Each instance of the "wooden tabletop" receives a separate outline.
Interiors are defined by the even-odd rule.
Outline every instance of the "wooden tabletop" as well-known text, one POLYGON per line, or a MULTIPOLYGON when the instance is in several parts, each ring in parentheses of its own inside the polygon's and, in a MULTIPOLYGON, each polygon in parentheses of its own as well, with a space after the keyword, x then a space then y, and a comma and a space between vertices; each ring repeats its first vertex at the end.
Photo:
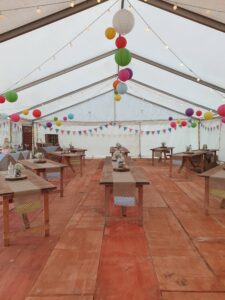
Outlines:
MULTIPOLYGON (((123 147, 122 146, 119 150, 125 153, 130 153, 130 152, 127 148, 123 147)), ((110 153, 114 153, 117 149, 117 147, 110 147, 110 153)))
MULTIPOLYGON (((27 175, 28 178, 17 182, 18 183, 20 182, 20 192, 25 192, 27 191, 26 186, 27 183, 30 182, 32 183, 38 188, 42 191, 45 191, 52 190, 56 189, 56 186, 43 179, 43 178, 35 174, 31 171, 27 170, 23 170, 22 174, 27 175)), ((12 197, 14 193, 11 189, 8 184, 10 182, 5 180, 5 176, 7 175, 7 171, 4 171, 0 172, 0 196, 5 196, 12 195, 12 197)), ((13 182, 11 181, 10 183, 12 184, 13 182)))
POLYGON ((70 149, 72 153, 75 152, 86 152, 87 150, 88 149, 77 148, 74 148, 70 149))
MULTIPOLYGON (((220 165, 216 167, 206 171, 207 172, 204 172, 200 174, 199 175, 199 176, 204 177, 209 177, 216 174, 218 172, 222 170, 223 170, 223 169, 225 166, 225 164, 221 165, 220 165)), ((224 171, 224 180, 225 178, 225 169, 224 171)))
POLYGON ((185 152, 177 153, 174 154, 173 153, 172 158, 178 158, 187 157, 191 157, 200 156, 206 154, 207 151, 203 150, 192 150, 194 151, 192 151, 190 152, 194 152, 189 154, 185 152))
MULTIPOLYGON (((127 158, 126 161, 126 163, 129 167, 134 179, 136 182, 136 184, 144 185, 148 185, 150 183, 148 179, 145 176, 142 168, 138 167, 135 166, 131 159, 132 158, 127 158)), ((100 184, 113 184, 113 170, 112 161, 111 157, 106 157, 103 169, 102 174, 100 181, 100 184)))
POLYGON ((27 160, 22 160, 19 162, 25 166, 25 167, 30 169, 33 170, 42 170, 44 169, 49 170, 58 168, 62 168, 67 167, 67 165, 57 162, 51 160, 45 159, 46 163, 35 163, 35 159, 25 159, 27 160))
POLYGON ((69 153, 63 153, 60 151, 55 151, 57 152, 52 152, 51 155, 54 155, 60 157, 78 157, 85 156, 85 154, 81 152, 69 153))
POLYGON ((162 151, 171 150, 175 148, 173 147, 155 147, 157 148, 153 148, 149 150, 158 151, 162 151))

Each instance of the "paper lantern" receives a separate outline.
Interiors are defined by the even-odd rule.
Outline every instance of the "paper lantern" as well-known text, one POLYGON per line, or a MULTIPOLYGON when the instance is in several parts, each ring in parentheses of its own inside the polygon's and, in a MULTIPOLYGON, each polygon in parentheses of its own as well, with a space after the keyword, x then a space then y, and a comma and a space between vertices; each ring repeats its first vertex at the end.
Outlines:
POLYGON ((130 75, 128 79, 130 80, 133 76, 133 72, 130 68, 126 68, 126 69, 130 74, 130 75))
POLYGON ((1 114, 1 119, 5 120, 6 119, 9 117, 4 113, 1 114))
POLYGON ((204 119, 207 120, 211 120, 213 117, 213 113, 211 111, 207 111, 209 112, 204 113, 204 119))
POLYGON ((185 112, 186 116, 190 117, 194 114, 194 110, 192 108, 188 108, 188 110, 187 108, 185 112))
POLYGON ((173 117, 169 117, 168 120, 171 121, 173 120, 173 117))
POLYGON ((7 101, 12 103, 17 101, 18 97, 17 93, 14 91, 8 91, 5 93, 5 97, 7 101))
POLYGON ((6 103, 5 102, 5 97, 2 95, 0 95, 0 104, 6 103))
POLYGON ((14 122, 19 122, 20 121, 20 117, 19 114, 15 114, 17 113, 11 115, 11 121, 14 122))
POLYGON ((118 91, 116 90, 114 90, 114 94, 117 95, 118 93, 118 91))
POLYGON ((133 29, 134 25, 134 18, 133 14, 129 11, 125 9, 121 9, 114 15, 113 20, 113 26, 118 33, 122 35, 124 35, 128 33, 133 29))
POLYGON ((125 94, 127 91, 127 85, 124 83, 119 83, 117 87, 117 90, 119 94, 125 94))
POLYGON ((222 123, 225 123, 225 117, 222 117, 221 120, 222 123))
POLYGON ((71 113, 68 114, 68 119, 70 120, 74 119, 74 115, 71 113))
POLYGON ((58 119, 58 117, 54 117, 53 120, 56 122, 58 119))
POLYGON ((32 113, 35 118, 40 118, 41 116, 41 111, 39 109, 35 109, 35 111, 34 109, 32 113))
POLYGON ((120 101, 121 99, 121 95, 119 94, 115 95, 114 96, 115 101, 120 101))
POLYGON ((194 128, 198 127, 197 126, 197 124, 198 123, 195 122, 191 123, 191 127, 194 128))
POLYGON ((52 123, 51 122, 47 122, 46 125, 46 127, 51 128, 52 127, 52 123))
POLYGON ((65 115, 63 118, 63 121, 67 121, 67 117, 65 115))
POLYGON ((24 109, 22 112, 23 115, 28 115, 29 114, 29 110, 28 109, 24 109))
POLYGON ((196 116, 200 117, 202 114, 202 112, 200 111, 196 111, 196 116))
POLYGON ((116 40, 116 42, 115 43, 117 48, 125 48, 127 44, 127 41, 125 37, 121 36, 119 36, 116 40))
POLYGON ((119 48, 121 49, 117 49, 115 55, 115 59, 116 63, 120 66, 126 66, 130 63, 132 56, 131 58, 131 54, 129 50, 125 48, 119 48))
POLYGON ((181 120, 177 120, 176 123, 179 125, 181 122, 181 120))
POLYGON ((55 123, 56 126, 61 126, 62 124, 63 123, 59 120, 58 119, 55 123))
POLYGON ((177 125, 177 123, 173 121, 173 122, 170 123, 170 126, 175 129, 176 129, 177 125))
POLYGON ((130 75, 129 71, 127 69, 123 69, 119 71, 118 76, 119 79, 124 82, 125 81, 127 81, 129 79, 130 75))
POLYGON ((113 83, 113 88, 116 89, 117 85, 121 82, 119 80, 115 80, 113 83))
POLYGON ((105 37, 110 40, 114 38, 116 34, 116 30, 112 27, 108 27, 105 31, 105 37))
POLYGON ((182 121, 181 124, 182 128, 183 127, 187 126, 187 121, 182 121))
POLYGON ((220 105, 217 110, 217 112, 221 117, 225 117, 225 104, 221 105, 220 105))

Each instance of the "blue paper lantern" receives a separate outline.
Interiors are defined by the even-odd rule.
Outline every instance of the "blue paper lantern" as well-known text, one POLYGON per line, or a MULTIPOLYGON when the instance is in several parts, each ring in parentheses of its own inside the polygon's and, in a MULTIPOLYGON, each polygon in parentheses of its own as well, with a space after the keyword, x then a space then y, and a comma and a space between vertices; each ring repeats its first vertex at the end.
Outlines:
POLYGON ((117 92, 120 94, 125 94, 127 91, 127 85, 126 84, 121 82, 121 84, 120 82, 117 86, 117 92))
POLYGON ((6 120, 8 116, 4 113, 1 114, 1 119, 5 120, 5 118, 6 120))
POLYGON ((75 119, 74 118, 74 115, 71 113, 68 114, 68 119, 71 120, 75 119))

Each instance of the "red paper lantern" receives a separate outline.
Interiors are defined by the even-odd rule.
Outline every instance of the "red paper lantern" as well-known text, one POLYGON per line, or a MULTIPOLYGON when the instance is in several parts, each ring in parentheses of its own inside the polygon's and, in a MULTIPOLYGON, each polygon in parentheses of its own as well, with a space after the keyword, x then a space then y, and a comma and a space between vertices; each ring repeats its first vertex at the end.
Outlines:
POLYGON ((0 96, 0 102, 1 104, 5 103, 5 97, 1 95, 0 96))
POLYGON ((217 110, 217 112, 221 117, 225 117, 225 104, 221 105, 220 105, 217 110))
POLYGON ((222 123, 225 123, 225 117, 222 117, 221 119, 222 123))
POLYGON ((126 38, 122 37, 124 36, 119 36, 116 40, 116 42, 115 43, 117 48, 125 48, 127 44, 127 42, 126 38))
POLYGON ((15 113, 16 114, 12 114, 11 117, 11 121, 14 122, 19 122, 20 120, 20 116, 19 115, 15 113))
POLYGON ((113 88, 116 89, 117 85, 121 82, 119 80, 115 80, 113 83, 113 88))
POLYGON ((200 111, 196 111, 196 116, 200 117, 202 114, 202 112, 200 111))
POLYGON ((176 122, 171 122, 170 125, 172 128, 176 129, 177 125, 176 122))
POLYGON ((187 122, 186 121, 182 121, 181 124, 182 128, 183 127, 187 126, 187 122))
POLYGON ((39 109, 35 109, 35 111, 34 109, 32 113, 35 118, 37 118, 41 117, 41 111, 39 109))

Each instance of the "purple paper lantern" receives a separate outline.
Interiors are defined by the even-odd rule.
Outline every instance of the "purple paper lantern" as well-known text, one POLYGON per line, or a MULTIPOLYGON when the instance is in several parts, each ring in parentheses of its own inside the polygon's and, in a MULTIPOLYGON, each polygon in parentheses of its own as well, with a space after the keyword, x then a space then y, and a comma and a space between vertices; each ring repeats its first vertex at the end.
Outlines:
POLYGON ((194 114, 194 110, 192 108, 188 108, 188 110, 187 108, 185 112, 186 116, 190 117, 194 114))
POLYGON ((50 128, 52 127, 52 123, 51 122, 47 122, 46 125, 49 129, 50 128))
POLYGON ((133 71, 129 68, 126 68, 126 69, 129 73, 130 74, 128 80, 132 79, 133 75, 133 71))
POLYGON ((123 81, 123 82, 128 80, 130 76, 130 72, 126 69, 123 69, 119 71, 118 76, 119 80, 123 81))
POLYGON ((168 119, 170 121, 174 120, 172 119, 174 118, 170 116, 168 119))
POLYGON ((67 117, 65 115, 63 118, 63 121, 67 121, 67 117))

